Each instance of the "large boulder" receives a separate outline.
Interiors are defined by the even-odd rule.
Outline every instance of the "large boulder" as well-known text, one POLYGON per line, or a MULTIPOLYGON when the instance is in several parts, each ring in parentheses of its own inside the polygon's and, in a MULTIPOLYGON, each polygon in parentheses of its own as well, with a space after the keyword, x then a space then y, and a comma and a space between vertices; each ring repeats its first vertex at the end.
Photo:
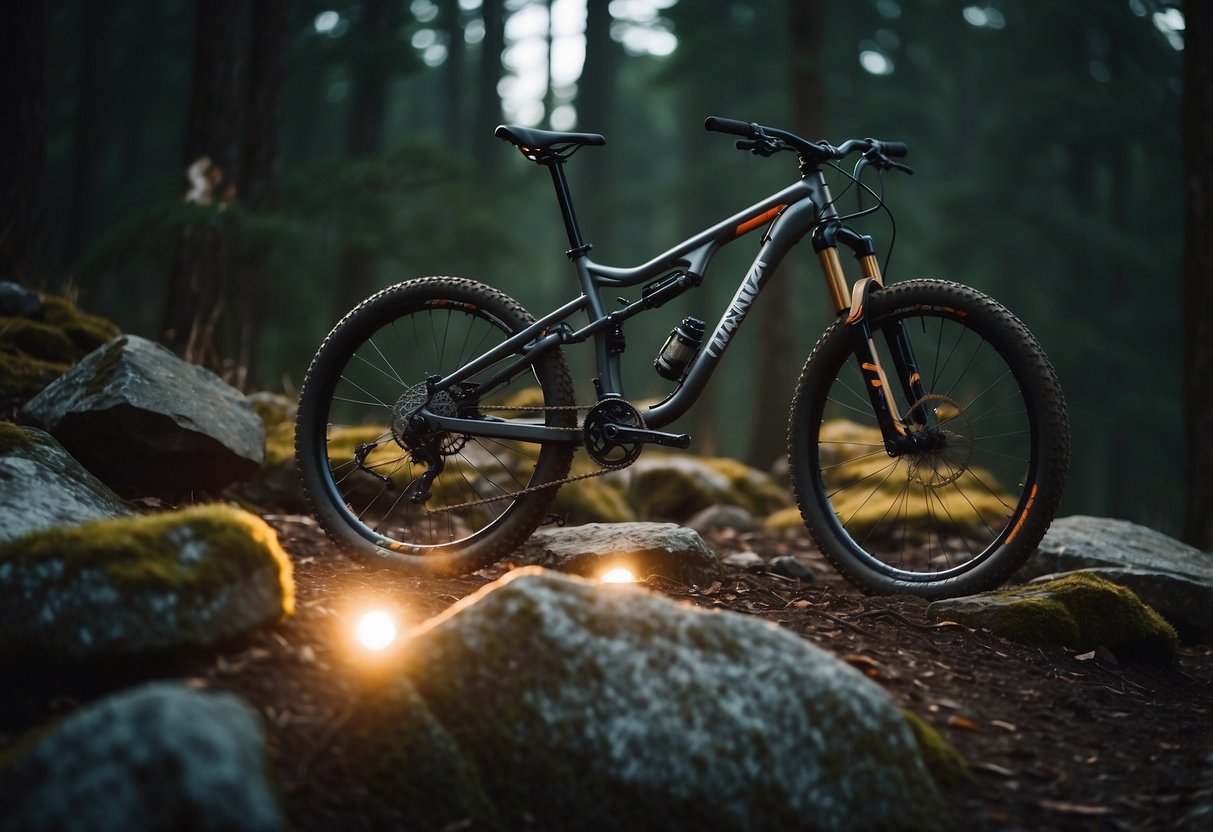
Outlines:
POLYGON ((248 401, 263 424, 265 432, 265 451, 262 465, 255 475, 232 486, 229 492, 241 501, 262 507, 270 507, 290 512, 306 511, 308 507, 295 463, 294 431, 297 408, 295 401, 283 395, 269 392, 258 392, 248 395, 248 401))
POLYGON ((215 492, 256 472, 264 457, 265 429, 247 399, 208 370, 186 363, 164 347, 137 336, 121 336, 96 349, 26 404, 25 415, 47 429, 82 463, 114 488, 130 494, 180 496, 195 492, 215 492))
POLYGON ((1129 588, 1172 623, 1186 641, 1213 642, 1213 556, 1152 529, 1125 520, 1084 516, 1071 516, 1056 520, 1033 555, 1015 576, 1019 581, 1075 571, 1088 571, 1129 588))
POLYGON ((39 532, 7 542, 0 549, 0 655, 63 658, 121 656, 210 645, 293 612, 294 595, 291 566, 272 529, 254 515, 224 506, 209 506, 130 519, 103 520, 39 532))
POLYGON ((128 832, 170 832, 174 830, 271 832, 284 826, 264 769, 264 739, 259 722, 248 706, 230 694, 202 694, 179 685, 159 683, 124 692, 74 713, 36 739, 0 771, 0 804, 6 807, 2 825, 5 830, 124 830, 128 832))
POLYGON ((0 543, 34 532, 72 523, 133 515, 131 508, 93 475, 85 469, 50 436, 42 431, 18 426, 10 422, 0 422, 0 543))
MULTIPOLYGON (((535 569, 518 570, 463 601, 412 634, 400 651, 403 673, 420 694, 426 708, 476 766, 478 781, 505 818, 531 813, 542 828, 573 830, 691 829, 711 830, 940 828, 943 810, 909 727, 888 695, 859 672, 775 625, 729 613, 711 613, 675 603, 635 587, 603 587, 535 569)), ((424 770, 405 770, 399 778, 425 778, 424 770)), ((407 711, 396 718, 401 725, 414 720, 407 711)))
POLYGON ((1121 657, 1158 661, 1174 660, 1178 644, 1177 636, 1171 625, 1127 588, 1084 572, 1074 572, 1054 580, 1003 591, 936 601, 928 606, 928 616, 934 621, 953 620, 972 627, 988 629, 997 635, 1031 644, 1061 646, 1087 650, 1102 647, 1121 657))
POLYGON ((705 586, 722 577, 721 565, 715 554, 695 531, 672 523, 591 523, 578 526, 543 529, 534 533, 524 546, 521 556, 523 562, 595 579, 612 568, 626 568, 639 580, 655 575, 692 585, 705 586))

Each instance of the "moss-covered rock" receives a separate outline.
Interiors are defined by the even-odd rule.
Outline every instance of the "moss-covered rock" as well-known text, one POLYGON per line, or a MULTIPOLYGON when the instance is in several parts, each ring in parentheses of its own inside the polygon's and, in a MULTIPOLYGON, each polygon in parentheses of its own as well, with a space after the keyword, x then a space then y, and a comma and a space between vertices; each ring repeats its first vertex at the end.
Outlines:
POLYGON ((233 486, 225 493, 245 505, 274 508, 289 511, 304 511, 307 506, 295 464, 294 429, 297 406, 293 400, 281 394, 259 392, 248 396, 249 402, 265 427, 265 454, 260 470, 249 479, 233 486))
POLYGON ((927 722, 912 711, 903 710, 902 715, 912 731, 926 765, 936 782, 944 788, 950 788, 966 784, 972 781, 972 773, 965 758, 927 722))
POLYGON ((772 513, 763 520, 763 527, 772 530, 801 529, 804 525, 798 506, 790 506, 772 513))
POLYGON ((1055 580, 999 592, 935 602, 927 609, 932 620, 950 619, 974 627, 984 627, 1001 636, 1030 644, 1064 646, 1077 649, 1104 647, 1120 657, 1166 661, 1174 660, 1178 645, 1175 629, 1154 610, 1141 602, 1130 589, 1080 571, 1055 580))
POLYGON ((464 600, 411 635, 400 651, 401 667, 433 715, 474 762, 485 791, 505 818, 530 813, 540 827, 570 830, 686 829, 708 830, 831 829, 934 829, 943 826, 944 812, 909 726, 886 693, 856 670, 782 629, 749 617, 700 611, 630 587, 603 587, 531 569, 517 571, 464 600))
POLYGON ((0 316, 0 399, 19 403, 27 400, 60 376, 93 349, 120 334, 120 330, 112 323, 100 317, 82 312, 66 298, 43 294, 39 318, 11 315, 0 316))
POLYGON ((41 652, 64 657, 131 654, 213 644, 255 626, 280 619, 294 611, 294 592, 291 564, 270 527, 251 514, 225 506, 215 505, 128 519, 96 521, 29 534, 0 546, 0 598, 0 654, 41 652))
POLYGON ((608 480, 618 482, 626 486, 628 499, 641 519, 655 519, 682 522, 708 506, 720 504, 740 506, 756 516, 764 516, 787 505, 790 499, 769 475, 733 459, 654 453, 647 453, 630 467, 608 476, 608 480))

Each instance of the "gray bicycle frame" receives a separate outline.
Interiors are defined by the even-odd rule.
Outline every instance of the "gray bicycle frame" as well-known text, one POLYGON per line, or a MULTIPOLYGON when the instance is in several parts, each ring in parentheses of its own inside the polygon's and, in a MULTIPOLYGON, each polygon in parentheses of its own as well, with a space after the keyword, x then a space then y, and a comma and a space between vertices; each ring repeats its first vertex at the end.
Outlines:
MULTIPOLYGON (((584 249, 572 257, 583 293, 449 375, 431 382, 432 392, 454 386, 504 361, 493 375, 479 382, 481 393, 510 380, 528 368, 538 353, 565 344, 580 343, 594 337, 597 374, 603 396, 624 396, 619 357, 608 350, 608 333, 614 325, 648 309, 640 301, 607 313, 599 293, 605 288, 637 286, 679 269, 703 277, 718 249, 769 223, 752 223, 783 205, 763 235, 757 255, 716 326, 690 364, 683 381, 665 400, 642 411, 646 427, 658 429, 680 418, 697 400, 759 295, 790 249, 820 222, 837 218, 822 171, 814 170, 794 184, 699 233, 640 266, 620 269, 593 262, 584 249), (584 308, 590 321, 583 329, 571 331, 565 321, 584 308)), ((439 415, 424 407, 420 413, 433 428, 494 438, 539 442, 576 440, 566 430, 520 420, 507 420, 488 417, 472 419, 439 415)))

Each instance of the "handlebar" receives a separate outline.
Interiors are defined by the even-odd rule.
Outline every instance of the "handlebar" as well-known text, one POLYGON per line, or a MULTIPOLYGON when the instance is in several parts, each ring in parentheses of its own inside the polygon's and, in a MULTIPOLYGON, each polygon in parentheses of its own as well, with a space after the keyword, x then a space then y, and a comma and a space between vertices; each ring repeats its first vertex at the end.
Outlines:
MULTIPOLYGON (((825 142, 811 142, 787 131, 733 119, 710 116, 704 122, 705 130, 740 136, 744 139, 736 143, 738 149, 748 150, 759 155, 768 156, 780 150, 795 150, 804 160, 813 161, 838 160, 858 150, 876 162, 881 159, 904 158, 908 153, 908 146, 905 142, 870 139, 849 139, 837 148, 825 142)), ((888 161, 888 166, 909 171, 903 166, 888 161)))

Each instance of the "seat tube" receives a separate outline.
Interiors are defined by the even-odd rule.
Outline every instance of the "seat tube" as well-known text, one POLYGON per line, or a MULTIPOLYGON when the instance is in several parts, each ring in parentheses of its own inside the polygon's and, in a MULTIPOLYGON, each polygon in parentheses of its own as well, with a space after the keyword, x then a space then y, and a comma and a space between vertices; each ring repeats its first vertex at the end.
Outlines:
POLYGON ((572 259, 585 254, 593 247, 583 241, 573 206, 567 179, 561 162, 553 162, 548 164, 553 184, 570 244, 570 249, 566 254, 572 259))

